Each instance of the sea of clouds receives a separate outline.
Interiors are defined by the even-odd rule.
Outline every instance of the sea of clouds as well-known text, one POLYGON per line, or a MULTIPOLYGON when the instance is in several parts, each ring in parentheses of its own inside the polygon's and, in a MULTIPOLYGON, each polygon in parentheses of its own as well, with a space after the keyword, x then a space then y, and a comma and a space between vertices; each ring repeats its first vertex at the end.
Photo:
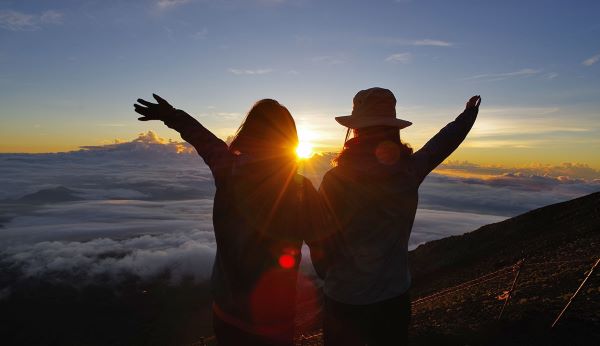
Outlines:
MULTIPOLYGON (((22 277, 47 277, 64 280, 69 278, 83 283, 99 279, 116 282, 133 274, 143 279, 151 279, 168 272, 173 283, 187 277, 200 281, 209 279, 216 247, 212 224, 212 206, 215 189, 210 171, 192 147, 184 143, 165 141, 148 131, 132 141, 100 146, 89 146, 73 152, 49 154, 0 154, 0 268, 19 272, 22 277)), ((443 165, 426 179, 420 190, 420 206, 410 240, 411 248, 428 241, 471 231, 483 225, 503 220, 535 208, 585 195, 600 190, 600 172, 583 165, 537 166, 515 169, 452 162, 443 165)), ((317 187, 323 175, 330 166, 331 155, 316 156, 306 174, 317 187)), ((307 260, 302 266, 307 270, 311 267, 307 260)))

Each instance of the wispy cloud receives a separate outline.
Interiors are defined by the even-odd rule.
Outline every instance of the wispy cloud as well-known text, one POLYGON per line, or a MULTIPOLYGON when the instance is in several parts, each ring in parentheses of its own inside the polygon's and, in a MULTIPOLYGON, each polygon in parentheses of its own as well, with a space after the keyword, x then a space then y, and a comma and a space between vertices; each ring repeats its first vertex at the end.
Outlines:
POLYGON ((10 10, 0 10, 0 28, 13 31, 32 31, 40 29, 42 25, 55 24, 62 24, 64 15, 60 12, 53 10, 49 10, 39 14, 31 14, 10 10))
POLYGON ((127 124, 121 123, 101 123, 96 125, 96 126, 105 127, 123 127, 127 126, 127 124))
POLYGON ((554 79, 559 76, 559 74, 555 72, 549 72, 551 73, 547 73, 542 76, 544 78, 542 79, 550 80, 554 79))
POLYGON ((408 53, 404 52, 406 53, 398 53, 388 56, 385 60, 386 62, 395 63, 407 63, 411 61, 412 59, 412 53, 408 53))
POLYGON ((8 10, 10 11, 0 11, 0 27, 10 30, 15 31, 23 31, 36 30, 38 27, 34 15, 27 14, 19 12, 8 10))
POLYGON ((444 40, 427 38, 417 39, 412 39, 389 37, 377 37, 375 38, 370 38, 367 40, 381 44, 388 45, 416 46, 446 47, 454 46, 454 43, 444 40))
POLYGON ((540 70, 527 68, 516 71, 508 72, 504 73, 482 74, 469 77, 462 79, 465 80, 479 80, 496 81, 520 77, 526 77, 538 74, 541 72, 540 70))
POLYGON ((159 0, 156 4, 157 7, 161 9, 166 9, 176 7, 191 2, 191 0, 159 0))
POLYGON ((583 61, 582 64, 585 66, 591 66, 595 64, 599 61, 600 61, 600 54, 597 54, 583 61))
POLYGON ((577 137, 587 135, 591 135, 597 130, 594 125, 587 124, 586 122, 576 121, 567 117, 568 111, 557 108, 549 107, 534 107, 512 108, 495 108, 485 109, 486 116, 478 120, 470 136, 471 139, 492 138, 507 137, 515 139, 525 139, 530 140, 535 138, 544 139, 560 134, 564 136, 572 136, 577 137))
POLYGON ((259 4, 268 5, 278 5, 282 4, 286 2, 286 0, 257 0, 259 4))
POLYGON ((312 58, 311 61, 315 63, 321 63, 329 65, 335 65, 342 64, 346 62, 346 60, 340 57, 334 56, 330 56, 326 55, 328 56, 317 56, 312 58))
POLYGON ((52 24, 62 24, 63 22, 64 14, 60 12, 53 10, 48 10, 43 13, 40 17, 40 21, 41 23, 52 24))
POLYGON ((207 28, 203 28, 203 29, 192 34, 192 38, 196 40, 205 40, 208 34, 208 30, 207 28))
POLYGON ((541 117, 545 118, 547 115, 554 114, 560 114, 561 108, 554 106, 526 106, 524 107, 487 107, 485 111, 487 115, 489 114, 503 118, 511 117, 520 119, 524 116, 528 118, 535 118, 539 119, 541 117))
POLYGON ((273 72, 273 69, 268 68, 264 69, 241 69, 229 68, 228 71, 233 74, 238 75, 258 75, 267 74, 273 72))
POLYGON ((549 148, 557 145, 557 141, 561 141, 565 145, 573 145, 580 141, 585 142, 589 145, 593 145, 590 141, 596 131, 595 127, 582 122, 577 122, 564 116, 569 113, 559 109, 553 110, 550 106, 548 109, 532 107, 520 109, 516 108, 495 109, 485 110, 486 116, 478 121, 470 134, 469 139, 462 145, 466 148, 549 148))
POLYGON ((417 40, 412 42, 413 45, 418 46, 429 46, 444 47, 448 47, 453 46, 453 43, 447 41, 428 39, 424 39, 420 40, 417 40))

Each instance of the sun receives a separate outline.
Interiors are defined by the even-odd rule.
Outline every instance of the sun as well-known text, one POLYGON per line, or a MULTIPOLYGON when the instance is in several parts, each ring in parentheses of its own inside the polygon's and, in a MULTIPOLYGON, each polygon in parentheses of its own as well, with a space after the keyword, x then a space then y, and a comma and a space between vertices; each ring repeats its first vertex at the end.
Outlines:
POLYGON ((313 153, 313 148, 311 144, 307 142, 303 142, 301 141, 296 148, 296 154, 298 158, 302 159, 306 159, 312 157, 313 153))
POLYGON ((306 159, 311 158, 315 154, 314 149, 314 141, 319 137, 317 132, 311 130, 310 126, 305 124, 300 124, 298 127, 298 135, 299 143, 295 150, 296 156, 300 159, 306 159))

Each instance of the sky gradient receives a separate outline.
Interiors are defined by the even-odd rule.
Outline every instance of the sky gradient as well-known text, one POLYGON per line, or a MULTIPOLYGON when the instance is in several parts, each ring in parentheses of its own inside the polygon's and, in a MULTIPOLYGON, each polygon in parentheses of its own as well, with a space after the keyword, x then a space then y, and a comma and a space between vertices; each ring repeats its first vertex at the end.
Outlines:
POLYGON ((350 113, 353 95, 359 90, 378 85, 393 90, 398 101, 397 113, 415 124, 402 132, 402 138, 417 148, 460 112, 469 96, 482 94, 482 109, 472 133, 451 159, 486 165, 522 166, 573 162, 600 169, 600 26, 600 1, 430 1, 202 0, 138 1, 0 1, 0 152, 54 152, 136 138, 138 133, 150 130, 165 138, 180 139, 177 134, 158 123, 139 123, 131 105, 138 97, 149 98, 153 91, 193 115, 222 139, 234 133, 252 103, 261 98, 275 98, 290 109, 302 131, 314 133, 311 140, 319 151, 339 150, 345 131, 332 117, 350 113))

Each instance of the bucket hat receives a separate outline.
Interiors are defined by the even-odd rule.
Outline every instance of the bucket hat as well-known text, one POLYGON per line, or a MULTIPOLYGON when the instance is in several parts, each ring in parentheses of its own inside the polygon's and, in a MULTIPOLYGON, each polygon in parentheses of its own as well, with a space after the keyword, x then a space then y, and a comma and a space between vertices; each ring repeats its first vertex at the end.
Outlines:
POLYGON ((351 115, 335 117, 336 121, 342 125, 351 129, 356 129, 375 126, 385 126, 396 127, 400 129, 410 126, 412 122, 396 118, 396 100, 393 94, 390 90, 377 87, 359 91, 355 96, 353 100, 353 109, 351 115))

